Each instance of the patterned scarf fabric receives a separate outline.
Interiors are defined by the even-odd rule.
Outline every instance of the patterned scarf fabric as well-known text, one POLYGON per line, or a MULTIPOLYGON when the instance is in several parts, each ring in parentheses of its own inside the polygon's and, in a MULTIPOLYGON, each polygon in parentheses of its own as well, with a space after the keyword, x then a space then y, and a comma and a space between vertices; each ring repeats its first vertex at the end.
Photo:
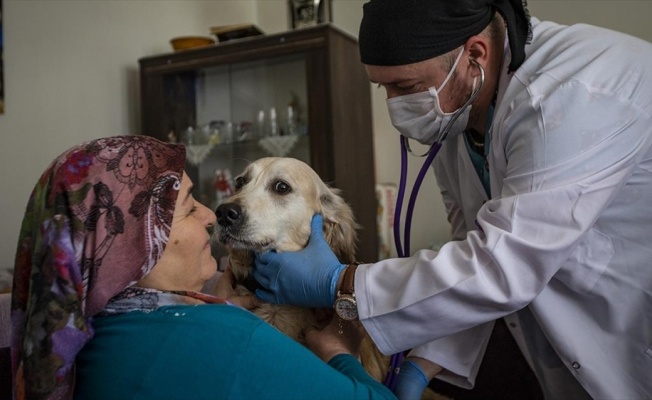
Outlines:
POLYGON ((162 291, 154 289, 137 287, 128 287, 120 293, 112 298, 104 309, 99 315, 103 316, 114 315, 133 311, 150 312, 164 306, 177 305, 193 305, 211 303, 229 304, 225 300, 212 296, 206 294, 188 291, 162 291))
POLYGON ((169 304, 199 304, 221 300, 195 293, 181 292, 167 293, 130 287, 149 272, 161 256, 168 239, 185 162, 185 149, 182 145, 167 144, 147 136, 123 136, 99 139, 79 145, 65 152, 50 165, 38 181, 28 202, 20 234, 15 264, 12 300, 12 366, 15 399, 72 399, 74 383, 74 359, 83 346, 93 337, 92 317, 101 312, 107 314, 150 309, 169 304))

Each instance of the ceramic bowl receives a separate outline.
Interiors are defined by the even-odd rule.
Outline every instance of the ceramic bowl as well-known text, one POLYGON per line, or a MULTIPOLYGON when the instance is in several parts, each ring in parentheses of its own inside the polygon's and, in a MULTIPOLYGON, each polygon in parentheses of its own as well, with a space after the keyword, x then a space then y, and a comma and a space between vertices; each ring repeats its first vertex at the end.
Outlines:
POLYGON ((177 37, 170 40, 170 42, 174 50, 176 51, 194 48, 203 47, 215 44, 215 40, 211 37, 199 36, 185 36, 181 37, 177 37))

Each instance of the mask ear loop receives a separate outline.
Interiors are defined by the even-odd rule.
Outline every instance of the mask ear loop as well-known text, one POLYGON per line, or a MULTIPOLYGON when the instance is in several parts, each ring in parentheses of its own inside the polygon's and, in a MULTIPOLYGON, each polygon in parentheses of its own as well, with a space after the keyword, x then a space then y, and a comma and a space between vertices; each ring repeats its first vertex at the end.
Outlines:
POLYGON ((442 83, 436 91, 437 94, 442 90, 453 75, 454 72, 461 59, 464 52, 464 48, 462 46, 462 48, 450 70, 446 77, 442 83))

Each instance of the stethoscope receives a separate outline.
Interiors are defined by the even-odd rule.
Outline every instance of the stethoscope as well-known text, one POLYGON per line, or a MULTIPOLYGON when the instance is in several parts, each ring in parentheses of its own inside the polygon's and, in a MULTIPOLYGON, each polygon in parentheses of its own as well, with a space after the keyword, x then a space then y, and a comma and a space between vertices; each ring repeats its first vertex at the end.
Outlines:
MULTIPOLYGON (((480 92, 485 82, 485 71, 481 64, 473 59, 469 60, 476 65, 480 71, 480 84, 467 101, 453 116, 428 150, 424 153, 420 155, 415 154, 410 147, 408 138, 400 135, 401 153, 401 170, 398 195, 394 215, 394 238, 398 257, 402 258, 409 256, 411 222, 417 195, 426 173, 440 149, 450 130, 455 122, 464 111, 476 98, 480 92), (411 192, 406 212, 406 220, 405 224, 403 246, 401 244, 400 219, 406 187, 408 166, 407 159, 407 153, 417 157, 422 157, 427 156, 418 174, 411 192)), ((391 356, 390 367, 386 378, 384 384, 393 391, 396 385, 399 370, 402 362, 408 351, 394 354, 391 356)))

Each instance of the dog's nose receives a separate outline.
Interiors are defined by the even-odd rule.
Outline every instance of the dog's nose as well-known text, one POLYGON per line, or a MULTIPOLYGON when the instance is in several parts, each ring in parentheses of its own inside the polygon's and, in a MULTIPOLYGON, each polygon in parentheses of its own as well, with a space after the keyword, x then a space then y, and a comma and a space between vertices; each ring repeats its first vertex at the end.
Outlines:
POLYGON ((215 212, 217 219, 218 224, 221 226, 230 226, 239 222, 242 216, 242 211, 241 207, 237 204, 233 203, 225 203, 218 206, 215 212))

